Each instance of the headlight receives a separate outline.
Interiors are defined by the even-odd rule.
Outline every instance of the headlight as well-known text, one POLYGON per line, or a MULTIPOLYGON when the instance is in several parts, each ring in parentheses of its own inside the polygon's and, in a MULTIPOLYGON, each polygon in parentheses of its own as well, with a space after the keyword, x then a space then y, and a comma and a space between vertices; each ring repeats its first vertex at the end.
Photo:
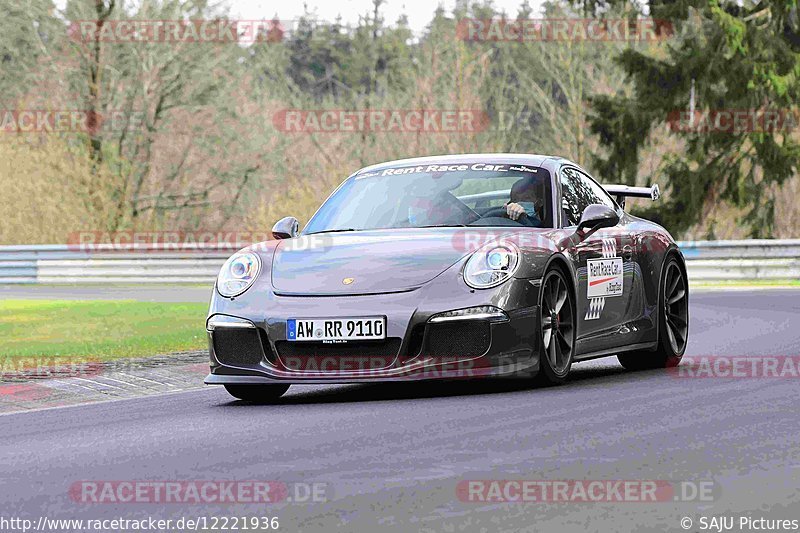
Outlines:
POLYGON ((478 289, 490 288, 502 283, 511 277, 518 267, 519 261, 519 250, 512 244, 506 244, 489 246, 474 253, 467 263, 464 270, 464 280, 471 287, 478 289))
POLYGON ((216 285, 219 293, 225 297, 232 297, 240 295, 250 287, 257 277, 259 273, 261 265, 260 259, 258 255, 253 253, 237 253, 228 259, 222 268, 218 276, 216 285))

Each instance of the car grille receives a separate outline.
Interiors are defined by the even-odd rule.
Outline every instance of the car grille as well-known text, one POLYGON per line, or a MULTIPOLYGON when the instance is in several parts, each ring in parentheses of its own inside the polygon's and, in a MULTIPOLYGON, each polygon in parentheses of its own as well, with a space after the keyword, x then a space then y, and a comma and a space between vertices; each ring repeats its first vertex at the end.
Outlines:
POLYGON ((214 349, 217 360, 223 364, 238 366, 247 365, 259 365, 264 357, 264 351, 258 329, 239 329, 219 327, 212 334, 214 349))
POLYGON ((429 357, 442 357, 459 359, 475 357, 485 354, 489 348, 491 340, 490 324, 486 321, 476 320, 463 321, 448 323, 429 324, 422 355, 429 357))
POLYGON ((332 344, 309 342, 310 343, 300 342, 276 341, 276 349, 280 357, 293 357, 297 356, 314 357, 378 357, 395 356, 399 350, 401 342, 401 338, 389 338, 384 341, 371 343, 361 342, 353 342, 332 344))
POLYGON ((396 357, 400 348, 401 338, 389 338, 378 342, 353 342, 332 344, 309 342, 276 341, 275 348, 282 362, 289 370, 320 372, 318 371, 337 372, 385 368, 392 364, 396 357))

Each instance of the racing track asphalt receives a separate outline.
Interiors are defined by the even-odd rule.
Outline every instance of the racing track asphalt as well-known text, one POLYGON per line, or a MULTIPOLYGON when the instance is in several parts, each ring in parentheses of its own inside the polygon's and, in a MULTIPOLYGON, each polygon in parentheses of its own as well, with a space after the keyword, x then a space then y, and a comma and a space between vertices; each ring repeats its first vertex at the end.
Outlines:
MULTIPOLYGON (((575 532, 681 531, 681 517, 694 519, 696 532, 702 515, 800 519, 800 378, 681 378, 664 371, 627 373, 612 358, 574 366, 571 381, 560 387, 537 389, 510 382, 461 382, 450 384, 315 386, 293 387, 280 405, 258 406, 233 402, 221 388, 0 416, 0 458, 0 517, 101 518, 170 518, 206 516, 279 516, 281 531, 486 531, 513 530, 575 532), (325 482, 326 503, 234 504, 78 504, 67 495, 71 484, 80 480, 247 480, 325 482), (713 483, 713 501, 638 503, 463 503, 456 496, 456 484, 462 479, 538 479, 664 480, 713 483)), ((800 354, 800 290, 696 293, 692 296, 690 356, 763 356, 800 354)))

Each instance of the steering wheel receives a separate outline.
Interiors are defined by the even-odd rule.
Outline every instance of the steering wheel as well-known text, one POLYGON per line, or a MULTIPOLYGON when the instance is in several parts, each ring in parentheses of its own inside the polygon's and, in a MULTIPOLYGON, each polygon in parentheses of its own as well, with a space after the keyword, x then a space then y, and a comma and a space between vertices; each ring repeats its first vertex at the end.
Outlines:
POLYGON ((498 217, 509 218, 507 212, 505 205, 499 207, 491 208, 486 212, 481 215, 481 218, 498 217))
POLYGON ((501 218, 513 223, 515 223, 521 226, 535 227, 535 225, 528 216, 524 215, 515 220, 510 218, 507 213, 506 206, 501 206, 499 207, 491 208, 481 216, 481 220, 489 218, 501 218))

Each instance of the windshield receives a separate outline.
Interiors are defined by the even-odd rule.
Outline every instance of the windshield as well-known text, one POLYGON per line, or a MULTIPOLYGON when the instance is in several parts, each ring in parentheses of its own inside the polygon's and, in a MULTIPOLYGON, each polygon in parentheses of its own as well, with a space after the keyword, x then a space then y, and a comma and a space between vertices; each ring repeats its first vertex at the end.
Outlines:
POLYGON ((505 226, 552 227, 550 174, 546 169, 515 164, 466 163, 443 165, 436 164, 412 167, 389 167, 355 175, 347 180, 321 207, 305 228, 304 234, 324 232, 396 228, 415 228, 439 226, 505 226), (518 205, 509 210, 510 202, 518 205))

